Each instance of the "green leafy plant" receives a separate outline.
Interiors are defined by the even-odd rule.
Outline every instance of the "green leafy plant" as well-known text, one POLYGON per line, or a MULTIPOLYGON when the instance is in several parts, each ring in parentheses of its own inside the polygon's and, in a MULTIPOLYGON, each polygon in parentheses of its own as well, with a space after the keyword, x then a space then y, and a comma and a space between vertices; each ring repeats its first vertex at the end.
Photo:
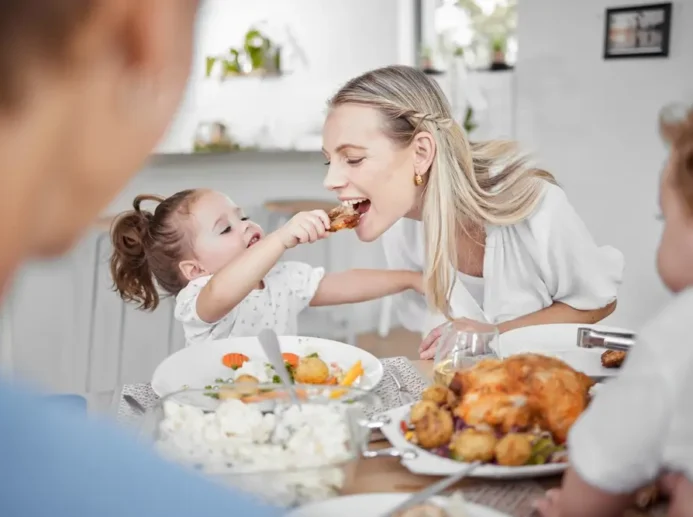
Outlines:
POLYGON ((469 106, 466 111, 465 118, 463 124, 465 131, 469 134, 479 126, 474 122, 474 110, 469 106))
POLYGON ((482 10, 475 0, 457 0, 457 5, 467 12, 471 23, 471 27, 474 37, 470 46, 475 49, 484 48, 490 48, 493 52, 500 51, 506 52, 507 41, 516 34, 517 26, 517 0, 507 0, 497 3, 493 11, 487 14, 482 10))
POLYGON ((506 38, 503 36, 497 36, 492 40, 491 45, 491 47, 493 52, 505 52, 506 48, 506 38))

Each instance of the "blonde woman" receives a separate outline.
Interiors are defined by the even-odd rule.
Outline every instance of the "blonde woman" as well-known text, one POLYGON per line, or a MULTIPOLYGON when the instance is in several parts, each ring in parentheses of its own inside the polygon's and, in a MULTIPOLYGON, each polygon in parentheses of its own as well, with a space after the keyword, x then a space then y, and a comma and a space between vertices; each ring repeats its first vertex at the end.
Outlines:
POLYGON ((420 346, 421 358, 432 358, 442 326, 449 320, 468 318, 497 324, 500 332, 531 325, 563 322, 596 323, 613 312, 624 265, 622 253, 612 247, 598 247, 552 175, 529 165, 513 143, 497 141, 471 144, 460 125, 451 118, 451 109, 439 86, 416 68, 395 65, 369 72, 348 82, 330 101, 323 133, 324 151, 329 167, 324 185, 345 201, 354 204, 363 215, 356 232, 360 240, 369 242, 383 236, 389 268, 424 270, 426 299, 410 295, 399 307, 400 320, 409 328, 428 334, 420 346))

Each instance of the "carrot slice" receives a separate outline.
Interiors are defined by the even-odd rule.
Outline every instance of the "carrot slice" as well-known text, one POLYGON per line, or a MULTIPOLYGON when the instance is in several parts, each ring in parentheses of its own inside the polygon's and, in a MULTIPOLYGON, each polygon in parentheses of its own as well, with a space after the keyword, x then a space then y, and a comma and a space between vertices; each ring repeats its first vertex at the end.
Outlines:
POLYGON ((249 358, 243 354, 239 353, 230 353, 222 356, 222 362, 225 366, 229 368, 236 369, 240 368, 249 358))
POLYGON ((293 368, 297 367, 300 359, 299 356, 293 353, 284 353, 283 352, 282 357, 286 363, 287 363, 293 368))
POLYGON ((329 377, 325 383, 327 385, 336 385, 337 383, 337 378, 333 376, 331 377, 329 377))

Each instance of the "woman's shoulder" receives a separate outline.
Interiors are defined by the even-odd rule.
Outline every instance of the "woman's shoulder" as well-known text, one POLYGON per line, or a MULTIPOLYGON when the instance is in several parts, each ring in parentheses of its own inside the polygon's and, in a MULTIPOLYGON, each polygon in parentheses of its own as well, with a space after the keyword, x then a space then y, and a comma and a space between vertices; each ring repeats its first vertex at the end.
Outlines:
POLYGON ((568 197, 564 190, 557 184, 545 180, 541 180, 543 183, 539 201, 535 209, 529 217, 530 219, 543 216, 550 217, 555 214, 562 211, 566 208, 573 209, 569 202, 568 197))
POLYGON ((525 227, 536 237, 545 238, 557 232, 561 234, 573 231, 580 233, 587 232, 584 222, 570 201, 568 196, 562 187, 554 183, 543 180, 542 191, 535 208, 520 225, 525 227))

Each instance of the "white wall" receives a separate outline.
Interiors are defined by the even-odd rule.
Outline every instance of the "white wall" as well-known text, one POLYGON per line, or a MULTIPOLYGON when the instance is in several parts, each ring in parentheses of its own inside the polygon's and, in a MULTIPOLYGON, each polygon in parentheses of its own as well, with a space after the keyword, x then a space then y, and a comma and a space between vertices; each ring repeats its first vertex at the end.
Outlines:
POLYGON ((658 177, 667 152, 657 135, 657 115, 662 106, 674 101, 693 101, 693 0, 674 1, 670 58, 664 59, 602 60, 605 8, 638 3, 632 0, 520 0, 519 5, 519 53, 517 65, 517 135, 558 178, 599 243, 610 243, 622 250, 626 258, 626 272, 618 307, 610 322, 636 328, 666 301, 668 296, 656 273, 654 259, 661 228, 656 220, 658 177))
POLYGON ((320 133, 326 101, 346 80, 370 69, 397 63, 413 64, 414 56, 413 0, 272 0, 206 0, 198 18, 197 45, 188 93, 176 120, 160 148, 161 152, 182 152, 190 149, 196 125, 201 120, 227 122, 233 136, 244 145, 253 145, 266 124, 272 135, 269 140, 274 146, 291 147, 296 139, 307 133, 320 133), (204 78, 205 56, 224 54, 229 47, 241 47, 246 31, 264 20, 268 22, 269 37, 286 46, 282 55, 287 74, 277 78, 242 77, 224 81, 204 78), (290 30, 302 53, 292 52, 285 30, 290 30))

